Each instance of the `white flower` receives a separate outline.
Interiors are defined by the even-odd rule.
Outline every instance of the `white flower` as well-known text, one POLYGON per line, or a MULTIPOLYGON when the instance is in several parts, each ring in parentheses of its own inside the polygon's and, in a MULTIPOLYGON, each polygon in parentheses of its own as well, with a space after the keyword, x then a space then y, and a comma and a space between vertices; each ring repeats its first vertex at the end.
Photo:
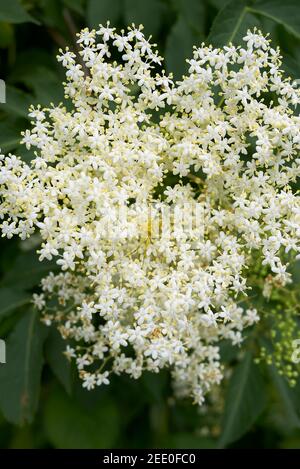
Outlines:
POLYGON ((70 343, 65 353, 75 360, 86 389, 108 383, 111 373, 126 373, 136 379, 146 370, 155 372, 170 367, 178 395, 191 395, 197 404, 202 404, 206 393, 223 378, 218 345, 225 338, 237 346, 243 342, 243 329, 259 321, 259 311, 240 307, 253 283, 252 266, 268 270, 262 294, 268 297, 272 288, 291 282, 287 267, 287 253, 290 261, 299 255, 300 219, 299 195, 291 190, 300 173, 300 119, 294 109, 300 102, 299 92, 281 72, 280 54, 259 31, 247 32, 242 48, 230 45, 220 49, 203 46, 194 49, 188 75, 177 83, 156 68, 161 59, 138 27, 119 34, 107 24, 96 31, 85 29, 78 35, 81 57, 89 71, 86 75, 73 53, 60 51, 58 59, 66 69, 65 95, 72 101, 69 111, 62 105, 48 109, 30 108, 33 130, 23 133, 23 142, 28 148, 35 147, 35 156, 29 165, 12 155, 0 159, 0 199, 2 236, 19 235, 23 240, 38 230, 42 240, 38 252, 41 260, 55 258, 60 270, 42 280, 42 295, 34 295, 33 302, 43 311, 46 324, 56 322, 62 335, 70 343), (170 213, 169 224, 164 226, 159 213, 170 213), (108 59, 117 51, 123 54, 119 63, 108 59), (48 301, 59 303, 55 311, 46 308, 48 301), (161 111, 161 120, 152 119, 152 111, 161 111), (201 224, 195 222, 195 207, 201 214, 201 224), (272 104, 265 100, 269 92, 276 96, 272 104))
POLYGON ((71 347, 68 344, 64 353, 66 357, 70 360, 71 358, 75 358, 76 356, 75 349, 71 347))
POLYGON ((89 373, 85 372, 83 376, 83 382, 82 386, 87 389, 90 390, 94 389, 94 388, 96 384, 96 378, 94 374, 89 373))
POLYGON ((89 303, 83 302, 79 312, 81 318, 84 319, 91 320, 92 318, 93 313, 97 312, 96 311, 95 307, 94 309, 94 304, 93 302, 89 303))
POLYGON ((46 304, 44 294, 37 295, 39 294, 33 294, 32 299, 34 305, 38 310, 42 310, 45 306, 46 304))
POLYGON ((108 385, 110 382, 108 378, 110 372, 106 371, 102 373, 97 373, 96 377, 97 381, 96 381, 98 386, 104 384, 104 385, 108 385))

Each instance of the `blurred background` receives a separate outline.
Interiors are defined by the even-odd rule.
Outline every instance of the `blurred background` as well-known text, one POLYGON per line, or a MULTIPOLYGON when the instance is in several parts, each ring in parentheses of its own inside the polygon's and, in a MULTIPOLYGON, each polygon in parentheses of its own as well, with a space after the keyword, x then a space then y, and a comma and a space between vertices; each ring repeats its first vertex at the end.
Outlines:
MULTIPOLYGON (((0 448, 205 448, 224 447, 265 448, 300 448, 300 401, 299 386, 293 389, 272 369, 257 371, 253 363, 246 358, 238 367, 209 398, 205 406, 199 408, 188 401, 174 401, 168 372, 157 375, 145 374, 138 382, 122 377, 115 377, 110 386, 89 392, 82 389, 72 365, 63 356, 64 345, 56 331, 42 326, 30 306, 30 293, 37 291, 40 279, 54 267, 49 263, 39 263, 34 252, 34 241, 0 240, 0 338, 7 341, 7 364, 0 364, 0 448), (228 415, 234 416, 228 423, 228 415)), ((6 103, 0 105, 0 147, 4 153, 13 152, 28 161, 34 156, 19 144, 20 132, 31 126, 27 114, 29 104, 46 104, 63 102, 63 71, 56 61, 57 50, 67 46, 76 51, 76 33, 85 26, 94 27, 109 20, 112 25, 122 28, 132 23, 144 25, 146 35, 151 35, 165 61, 166 70, 178 78, 186 71, 185 59, 191 56, 192 46, 205 41, 221 46, 231 41, 238 44, 248 28, 258 27, 272 38, 274 44, 281 47, 284 58, 283 68, 295 79, 300 78, 300 3, 296 0, 226 1, 214 0, 0 0, 0 78, 6 82, 6 103)), ((230 366, 238 362, 239 351, 223 346, 223 360, 230 366)))

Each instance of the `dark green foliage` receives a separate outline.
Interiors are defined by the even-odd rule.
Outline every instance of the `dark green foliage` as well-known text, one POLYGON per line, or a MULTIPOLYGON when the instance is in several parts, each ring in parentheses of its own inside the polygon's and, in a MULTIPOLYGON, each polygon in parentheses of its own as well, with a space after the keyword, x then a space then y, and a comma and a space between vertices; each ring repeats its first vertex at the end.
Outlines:
POLYGON ((42 349, 45 338, 48 332, 39 319, 37 312, 30 308, 22 316, 9 336, 7 342, 6 359, 7 363, 0 368, 0 379, 1 383, 0 394, 0 403, 1 409, 5 417, 10 421, 17 424, 22 424, 33 421, 32 420, 38 405, 43 357, 42 349))
POLYGON ((222 424, 222 431, 219 443, 219 446, 223 447, 232 442, 238 439, 249 430, 265 408, 266 402, 266 398, 264 386, 264 382, 261 376, 259 368, 254 362, 252 354, 248 351, 235 369, 230 379, 226 396, 224 412, 222 424))

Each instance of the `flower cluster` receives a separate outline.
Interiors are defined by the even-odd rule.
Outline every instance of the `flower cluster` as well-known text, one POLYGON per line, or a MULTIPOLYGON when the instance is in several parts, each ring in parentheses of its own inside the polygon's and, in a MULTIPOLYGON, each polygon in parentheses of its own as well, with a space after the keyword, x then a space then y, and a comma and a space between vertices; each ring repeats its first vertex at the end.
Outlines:
POLYGON ((2 157, 0 170, 2 234, 9 238, 15 234, 24 239, 38 230, 42 240, 39 250, 40 260, 56 258, 60 271, 56 274, 52 273, 42 281, 42 294, 33 298, 47 324, 55 322, 64 338, 68 340, 67 355, 74 358, 86 389, 109 383, 110 375, 124 373, 138 379, 144 370, 156 372, 165 367, 170 368, 179 395, 192 395, 196 403, 202 404, 205 395, 222 377, 219 348, 220 340, 241 344, 243 330, 259 320, 258 312, 242 303, 252 285, 248 271, 254 260, 266 270, 266 281, 284 285, 291 280, 286 267, 299 251, 300 219, 299 196, 293 192, 293 185, 299 175, 300 121, 294 109, 300 102, 299 92, 280 70, 280 54, 259 31, 248 32, 241 47, 229 45, 221 49, 203 46, 194 49, 187 76, 174 84, 172 76, 160 71, 161 59, 139 28, 132 27, 118 34, 109 24, 96 30, 84 29, 79 35, 82 62, 77 64, 75 53, 62 50, 58 58, 66 69, 65 95, 73 102, 71 107, 31 108, 32 128, 24 133, 23 140, 28 149, 35 147, 35 156, 29 165, 12 155, 2 157), (204 224, 192 224, 188 231, 177 225, 154 236, 145 205, 157 211, 184 206, 187 217, 192 219, 195 207, 201 207, 204 224))

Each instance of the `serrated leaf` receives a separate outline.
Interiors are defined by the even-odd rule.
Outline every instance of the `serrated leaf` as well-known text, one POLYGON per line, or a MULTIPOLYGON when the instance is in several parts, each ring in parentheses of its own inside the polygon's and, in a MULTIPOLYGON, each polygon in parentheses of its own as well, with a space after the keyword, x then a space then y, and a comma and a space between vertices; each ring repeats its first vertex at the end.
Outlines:
POLYGON ((31 422, 36 411, 38 404, 42 367, 43 361, 42 350, 47 331, 46 327, 42 325, 38 313, 33 310, 28 310, 17 324, 7 341, 6 348, 6 363, 0 366, 0 407, 6 419, 11 422, 17 424, 22 424, 26 422, 31 422))
POLYGON ((30 16, 18 0, 0 0, 0 21, 3 21, 11 23, 17 23, 30 22, 39 23, 31 16, 30 16))
POLYGON ((233 0, 224 6, 219 12, 215 18, 210 31, 207 41, 215 46, 221 46, 229 43, 234 41, 236 35, 247 13, 246 1, 242 0, 233 0))
POLYGON ((97 28, 101 24, 105 24, 109 20, 111 25, 116 25, 120 19, 123 9, 121 0, 89 0, 87 7, 87 17, 89 26, 93 28, 97 28))
POLYGON ((285 3, 280 0, 263 0, 253 3, 246 0, 233 0, 227 4, 220 10, 213 23, 207 41, 216 46, 222 46, 231 42, 238 43, 249 28, 253 29, 254 26, 260 26, 260 18, 264 17, 270 19, 276 23, 283 25, 288 31, 298 38, 300 38, 300 29, 299 4, 298 0, 287 0, 285 3))
POLYGON ((30 295, 28 293, 10 288, 0 288, 0 320, 10 315, 14 311, 18 308, 25 305, 29 303, 30 299, 30 295))
POLYGON ((259 21, 251 12, 245 0, 234 0, 226 4, 221 10, 220 10, 213 23, 208 37, 206 41, 216 47, 220 47, 230 43, 240 43, 247 30, 260 25, 259 21))
POLYGON ((72 388, 72 368, 71 363, 66 357, 63 353, 66 348, 66 342, 55 327, 52 327, 49 333, 45 346, 45 353, 46 359, 48 363, 54 374, 63 386, 68 393, 70 393, 72 388))
POLYGON ((53 389, 47 401, 45 411, 45 428, 48 436, 51 442, 56 448, 73 449, 90 449, 109 448, 113 447, 119 432, 120 424, 119 415, 114 403, 108 396, 104 396, 89 410, 81 406, 78 401, 66 394, 62 389, 57 387, 53 389))
POLYGON ((261 0, 252 5, 248 7, 248 11, 262 15, 282 25, 291 33, 300 40, 300 23, 299 4, 299 0, 261 0))
POLYGON ((235 441, 244 435, 253 425, 264 409, 266 402, 264 383, 258 366, 254 364, 252 353, 247 352, 243 359, 235 369, 230 379, 226 396, 222 427, 222 431, 218 446, 223 447, 235 441))

